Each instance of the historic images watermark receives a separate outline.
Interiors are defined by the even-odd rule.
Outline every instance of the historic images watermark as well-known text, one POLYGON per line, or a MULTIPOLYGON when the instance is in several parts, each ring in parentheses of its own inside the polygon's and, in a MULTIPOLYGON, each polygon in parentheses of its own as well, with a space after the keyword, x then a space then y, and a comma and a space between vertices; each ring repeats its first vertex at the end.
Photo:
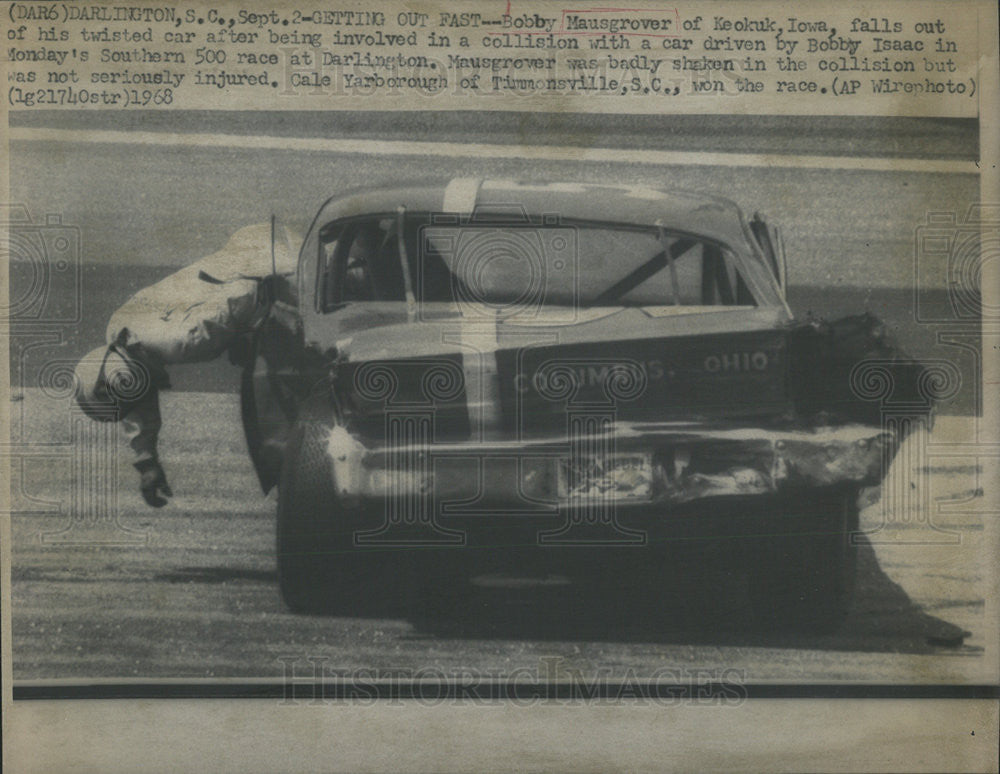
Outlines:
POLYGON ((514 669, 429 666, 415 668, 371 667, 339 668, 324 656, 288 655, 277 658, 282 670, 283 695, 280 706, 322 705, 342 703, 363 706, 375 703, 397 705, 416 703, 423 706, 462 705, 500 705, 527 707, 542 705, 573 706, 612 706, 626 703, 630 706, 702 706, 735 707, 742 705, 747 697, 747 676, 745 670, 733 667, 660 666, 648 672, 629 668, 617 670, 601 667, 591 672, 568 664, 562 657, 542 657, 534 667, 526 666, 514 669))

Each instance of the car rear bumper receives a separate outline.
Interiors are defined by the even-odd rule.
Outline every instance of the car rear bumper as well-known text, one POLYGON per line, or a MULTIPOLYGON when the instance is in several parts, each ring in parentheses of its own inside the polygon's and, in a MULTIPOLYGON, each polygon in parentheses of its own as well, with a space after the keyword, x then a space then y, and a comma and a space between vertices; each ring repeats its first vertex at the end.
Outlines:
POLYGON ((781 429, 748 428, 713 429, 678 423, 616 424, 608 431, 572 439, 538 438, 509 441, 442 443, 422 440, 419 430, 397 434, 404 442, 377 446, 364 444, 340 427, 331 430, 327 447, 339 496, 349 501, 383 502, 403 511, 432 509, 440 514, 488 511, 513 513, 571 509, 598 521, 607 510, 642 510, 652 506, 676 506, 711 498, 755 497, 808 488, 873 485, 881 480, 898 447, 899 438, 882 428, 856 424, 833 427, 781 429))

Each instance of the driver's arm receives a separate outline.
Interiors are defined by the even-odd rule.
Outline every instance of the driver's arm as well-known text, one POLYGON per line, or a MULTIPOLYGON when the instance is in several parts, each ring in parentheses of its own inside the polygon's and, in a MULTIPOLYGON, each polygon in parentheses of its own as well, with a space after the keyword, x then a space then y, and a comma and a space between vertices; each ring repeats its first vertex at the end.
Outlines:
POLYGON ((121 419, 129 447, 134 455, 133 464, 138 464, 144 461, 157 459, 157 444, 161 423, 158 396, 155 391, 151 391, 147 398, 137 405, 121 419))
POLYGON ((129 447, 134 454, 133 464, 140 475, 140 491, 146 503, 154 507, 160 507, 168 503, 165 498, 173 495, 158 457, 157 450, 157 442, 161 423, 157 390, 153 388, 147 394, 144 400, 135 406, 121 419, 128 442, 129 447))

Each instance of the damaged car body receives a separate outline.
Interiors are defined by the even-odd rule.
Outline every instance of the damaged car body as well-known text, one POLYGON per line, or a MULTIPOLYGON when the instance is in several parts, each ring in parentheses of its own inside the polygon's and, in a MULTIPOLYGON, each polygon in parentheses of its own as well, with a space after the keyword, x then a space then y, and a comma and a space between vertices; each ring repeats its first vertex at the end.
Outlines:
POLYGON ((859 491, 880 482, 906 432, 882 421, 878 404, 856 388, 858 364, 875 360, 890 370, 895 391, 915 393, 923 367, 901 356, 868 314, 829 323, 796 320, 785 301, 786 267, 780 232, 760 217, 747 218, 733 202, 703 194, 601 185, 525 183, 456 179, 445 185, 363 191, 326 202, 303 240, 296 275, 266 279, 267 312, 247 342, 242 395, 248 446, 264 490, 278 486, 278 561, 283 598, 295 610, 338 609, 377 599, 403 600, 419 589, 432 596, 453 581, 455 568, 549 567, 565 559, 591 574, 606 558, 626 550, 655 566, 670 551, 710 539, 738 547, 757 619, 815 628, 835 627, 847 610, 853 586, 859 491))

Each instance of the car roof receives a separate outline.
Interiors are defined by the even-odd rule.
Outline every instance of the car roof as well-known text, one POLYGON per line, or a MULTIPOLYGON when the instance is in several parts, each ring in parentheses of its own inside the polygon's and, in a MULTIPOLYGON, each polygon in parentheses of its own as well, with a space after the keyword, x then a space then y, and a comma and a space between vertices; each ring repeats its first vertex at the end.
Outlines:
POLYGON ((636 186, 563 182, 541 183, 471 178, 454 178, 446 184, 430 185, 409 185, 361 190, 334 197, 327 201, 317 215, 314 225, 321 226, 338 219, 361 215, 395 211, 402 206, 411 211, 473 215, 503 216, 516 219, 518 215, 537 216, 548 215, 569 220, 592 220, 640 225, 661 225, 665 228, 685 231, 736 247, 747 244, 744 215, 734 202, 718 196, 680 190, 664 190, 636 186))

